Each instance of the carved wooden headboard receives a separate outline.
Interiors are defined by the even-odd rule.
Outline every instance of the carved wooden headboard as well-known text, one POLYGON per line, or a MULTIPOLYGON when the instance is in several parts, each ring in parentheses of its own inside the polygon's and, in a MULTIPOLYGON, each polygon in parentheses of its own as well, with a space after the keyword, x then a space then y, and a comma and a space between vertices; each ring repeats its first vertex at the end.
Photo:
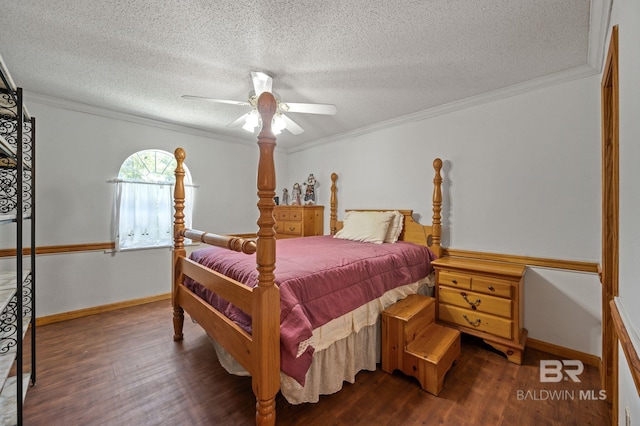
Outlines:
MULTIPOLYGON (((442 181, 441 173, 442 163, 442 159, 436 158, 433 163, 435 172, 434 183, 434 189, 432 197, 433 209, 432 225, 423 225, 417 222, 413 218, 413 210, 387 209, 356 210, 359 211, 380 211, 397 210, 404 215, 403 230, 398 240, 410 242, 429 247, 440 258, 442 249, 440 244, 441 238, 441 215, 442 193, 441 187, 442 181)), ((338 177, 336 173, 331 174, 332 183, 331 187, 330 212, 330 231, 333 236, 334 234, 343 227, 343 222, 337 220, 337 189, 336 182, 338 177)))

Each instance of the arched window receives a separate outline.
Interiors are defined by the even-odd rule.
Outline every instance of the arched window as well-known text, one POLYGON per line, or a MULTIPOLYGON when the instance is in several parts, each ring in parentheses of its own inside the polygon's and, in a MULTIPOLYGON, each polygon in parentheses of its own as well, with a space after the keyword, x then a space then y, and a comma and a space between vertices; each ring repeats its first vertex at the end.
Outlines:
MULTIPOLYGON (((121 165, 116 183, 115 222, 116 239, 116 250, 138 248, 171 246, 173 237, 173 217, 174 211, 172 198, 175 181, 174 173, 176 165, 175 157, 166 151, 152 149, 136 152, 127 158, 121 165)), ((193 189, 190 172, 185 164, 185 187, 187 199, 192 201, 185 206, 185 226, 190 227, 191 223, 193 200, 193 189)))

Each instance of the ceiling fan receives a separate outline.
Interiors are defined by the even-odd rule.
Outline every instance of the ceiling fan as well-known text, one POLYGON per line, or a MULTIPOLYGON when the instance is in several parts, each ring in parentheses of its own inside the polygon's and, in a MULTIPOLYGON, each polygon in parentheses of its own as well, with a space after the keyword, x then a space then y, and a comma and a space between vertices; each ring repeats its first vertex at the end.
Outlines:
POLYGON ((303 133, 304 129, 287 116, 285 113, 307 113, 312 114, 335 115, 337 111, 336 105, 330 104, 294 103, 282 102, 276 94, 272 92, 272 85, 273 81, 272 77, 262 72, 252 71, 251 74, 254 90, 250 93, 247 101, 238 101, 212 98, 188 95, 183 95, 181 98, 205 100, 211 102, 225 104, 244 106, 250 106, 251 110, 227 125, 227 127, 241 127, 246 130, 253 133, 257 127, 261 127, 260 118, 257 109, 257 101, 261 93, 266 92, 270 92, 274 95, 277 105, 276 113, 273 118, 272 129, 275 134, 279 134, 284 129, 295 135, 303 133))

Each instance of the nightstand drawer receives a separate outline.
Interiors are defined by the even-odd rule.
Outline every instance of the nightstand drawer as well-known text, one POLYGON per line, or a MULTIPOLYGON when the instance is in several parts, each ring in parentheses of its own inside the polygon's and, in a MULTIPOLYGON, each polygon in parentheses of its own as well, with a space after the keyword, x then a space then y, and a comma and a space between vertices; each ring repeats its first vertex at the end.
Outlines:
POLYGON ((471 276, 467 275, 445 271, 441 271, 439 274, 439 283, 443 285, 470 290, 471 288, 471 276))
MULTIPOLYGON (((470 291, 456 289, 444 286, 439 286, 439 298, 440 302, 468 309, 474 312, 486 313, 511 319, 512 313, 512 304, 511 300, 487 295, 470 291)), ((475 284, 475 279, 473 283, 475 284)))
POLYGON ((493 335, 508 339, 512 339, 513 335, 512 328, 513 328, 512 321, 486 314, 445 304, 438 304, 439 313, 438 315, 440 320, 448 322, 472 329, 489 333, 493 335))
POLYGON ((477 276, 473 276, 471 290, 492 295, 508 298, 512 298, 511 290, 512 286, 510 282, 477 276))

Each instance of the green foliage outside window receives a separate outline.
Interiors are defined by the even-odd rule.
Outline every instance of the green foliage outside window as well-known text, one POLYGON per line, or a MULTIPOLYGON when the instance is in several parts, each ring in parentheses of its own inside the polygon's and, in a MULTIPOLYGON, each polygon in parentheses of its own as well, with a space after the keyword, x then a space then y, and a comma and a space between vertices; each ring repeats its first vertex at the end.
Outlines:
POLYGON ((167 152, 156 150, 140 151, 132 155, 125 160, 122 165, 119 172, 118 178, 122 180, 136 182, 143 182, 164 183, 171 184, 175 183, 175 177, 174 173, 176 165, 176 161, 174 157, 167 152))

